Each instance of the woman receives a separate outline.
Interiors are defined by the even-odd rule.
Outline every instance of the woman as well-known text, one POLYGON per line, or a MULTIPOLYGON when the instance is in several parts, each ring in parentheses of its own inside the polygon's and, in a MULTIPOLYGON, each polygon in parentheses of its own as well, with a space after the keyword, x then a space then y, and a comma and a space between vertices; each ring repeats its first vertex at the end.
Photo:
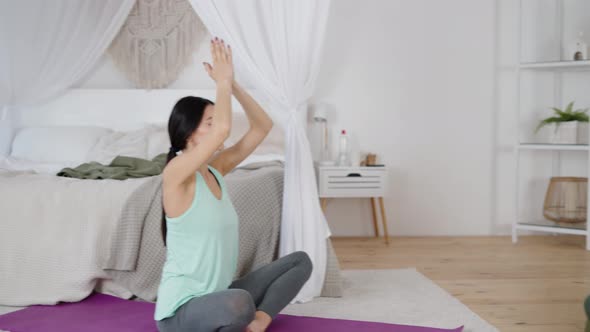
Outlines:
POLYGON ((310 259, 304 252, 295 252, 258 269, 237 280, 233 280, 237 265, 238 251, 238 218, 228 194, 223 176, 228 173, 250 154, 263 140, 273 126, 272 121, 256 101, 234 81, 231 48, 216 37, 211 43, 212 64, 204 63, 205 69, 216 84, 216 105, 206 99, 195 97, 186 97, 179 100, 174 107, 169 120, 168 129, 172 146, 168 155, 168 162, 163 172, 163 203, 164 209, 163 232, 167 250, 167 256, 162 275, 154 317, 157 321, 158 329, 163 332, 174 331, 250 331, 254 332, 265 331, 275 316, 294 298, 311 274, 312 266, 310 259), (230 100, 232 93, 244 108, 250 124, 250 130, 233 146, 227 149, 220 150, 231 129, 231 105, 230 100))

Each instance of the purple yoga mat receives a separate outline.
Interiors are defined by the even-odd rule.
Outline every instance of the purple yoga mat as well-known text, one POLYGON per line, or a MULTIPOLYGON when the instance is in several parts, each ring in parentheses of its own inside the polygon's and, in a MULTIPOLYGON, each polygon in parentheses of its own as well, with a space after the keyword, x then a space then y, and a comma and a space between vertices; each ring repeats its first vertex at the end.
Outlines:
POLYGON ((324 332, 328 331, 349 332, 357 331, 368 332, 461 332, 463 327, 452 329, 443 329, 423 327, 382 323, 359 321, 309 317, 285 315, 279 315, 267 330, 267 332, 324 332))
MULTIPOLYGON (((130 301, 107 295, 94 293, 80 302, 72 303, 62 303, 50 306, 33 306, 0 316, 0 329, 15 332, 157 332, 157 327, 153 319, 154 307, 153 303, 130 301)), ((463 328, 449 329, 441 329, 359 321, 320 318, 283 315, 279 315, 269 327, 268 332, 321 332, 329 331, 350 332, 354 331, 373 332, 461 332, 463 328)))

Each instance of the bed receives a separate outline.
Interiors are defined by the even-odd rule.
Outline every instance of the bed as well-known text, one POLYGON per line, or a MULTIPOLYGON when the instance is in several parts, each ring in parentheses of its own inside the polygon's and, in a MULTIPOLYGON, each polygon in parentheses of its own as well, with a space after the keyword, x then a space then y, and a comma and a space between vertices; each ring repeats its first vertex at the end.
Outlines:
MULTIPOLYGON (((47 104, 21 111, 16 118, 17 134, 8 142, 0 142, 10 146, 10 155, 0 158, 0 209, 3 213, 0 229, 0 305, 21 306, 81 300, 94 290, 122 297, 154 301, 165 253, 160 231, 161 205, 161 176, 122 180, 82 180, 55 176, 60 169, 91 161, 109 163, 117 154, 149 159, 168 150, 169 144, 165 126, 172 104, 184 95, 214 96, 214 91, 158 90, 73 90, 65 96, 47 104)), ((265 141, 252 155, 226 176, 228 190, 240 219, 240 257, 236 278, 277 258, 280 226, 284 167, 282 132, 276 125, 265 141)), ((328 248, 328 266, 322 296, 341 296, 341 283, 338 263, 330 242, 328 248)), ((232 145, 247 129, 247 119, 235 103, 232 134, 224 145, 232 145)))

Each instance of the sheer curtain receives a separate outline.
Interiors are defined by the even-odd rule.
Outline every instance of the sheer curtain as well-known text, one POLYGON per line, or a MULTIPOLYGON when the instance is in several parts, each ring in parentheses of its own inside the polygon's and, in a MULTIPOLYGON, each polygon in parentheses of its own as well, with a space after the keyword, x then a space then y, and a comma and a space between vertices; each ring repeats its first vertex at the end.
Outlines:
POLYGON ((315 172, 309 142, 306 134, 307 102, 312 95, 320 65, 320 58, 330 0, 278 0, 274 1, 252 0, 191 0, 192 5, 211 34, 222 38, 231 45, 235 57, 236 77, 246 81, 268 101, 270 106, 268 110, 285 130, 285 177, 280 246, 280 257, 297 250, 303 250, 309 254, 314 266, 313 274, 293 302, 305 302, 320 294, 325 275, 327 239, 331 234, 319 204, 315 172))
POLYGON ((8 155, 9 143, 12 133, 11 117, 15 108, 44 101, 58 95, 74 84, 93 68, 97 61, 105 52, 125 21, 135 0, 21 0, 23 1, 0 1, 0 155, 8 155))

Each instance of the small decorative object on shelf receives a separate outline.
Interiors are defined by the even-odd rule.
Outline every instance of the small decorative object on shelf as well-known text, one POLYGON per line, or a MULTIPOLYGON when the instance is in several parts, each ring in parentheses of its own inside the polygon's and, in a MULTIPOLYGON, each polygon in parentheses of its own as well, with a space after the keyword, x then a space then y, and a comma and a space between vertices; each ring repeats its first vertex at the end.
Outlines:
POLYGON ((552 177, 546 193, 543 211, 544 217, 552 221, 560 223, 577 223, 586 222, 587 210, 587 190, 588 180, 584 177, 552 177))
POLYGON ((376 163, 376 154, 370 153, 368 153, 366 159, 366 165, 368 166, 375 165, 376 163))
POLYGON ((588 59, 588 46, 584 39, 584 35, 583 31, 579 31, 577 38, 573 41, 569 47, 569 52, 568 60, 573 60, 577 61, 584 60, 588 59))
POLYGON ((383 167, 386 165, 382 164, 377 164, 377 155, 373 153, 367 153, 364 159, 360 164, 360 166, 377 167, 383 167))
POLYGON ((588 124, 589 118, 587 114, 589 108, 573 110, 574 101, 571 101, 564 111, 558 108, 552 108, 555 113, 555 115, 541 121, 535 130, 536 134, 543 126, 550 126, 552 127, 550 139, 550 143, 555 144, 588 144, 588 124))

